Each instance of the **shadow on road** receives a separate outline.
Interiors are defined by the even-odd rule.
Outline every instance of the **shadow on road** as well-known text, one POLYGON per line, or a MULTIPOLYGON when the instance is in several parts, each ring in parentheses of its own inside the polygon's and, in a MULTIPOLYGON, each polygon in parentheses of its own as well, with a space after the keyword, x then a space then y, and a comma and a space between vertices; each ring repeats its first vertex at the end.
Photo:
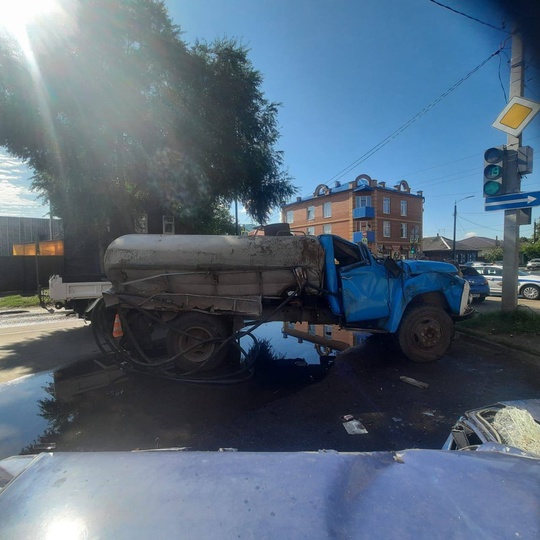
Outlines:
POLYGON ((27 331, 1 336, 0 341, 0 383, 29 374, 51 370, 70 363, 100 355, 99 351, 93 337, 91 327, 87 325, 77 327, 48 329, 38 325, 33 332, 27 331))

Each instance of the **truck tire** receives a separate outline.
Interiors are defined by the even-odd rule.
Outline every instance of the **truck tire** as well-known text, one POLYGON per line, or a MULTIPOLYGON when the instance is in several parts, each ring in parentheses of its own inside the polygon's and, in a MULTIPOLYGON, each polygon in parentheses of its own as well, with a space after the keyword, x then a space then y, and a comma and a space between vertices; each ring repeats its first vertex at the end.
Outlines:
POLYGON ((171 322, 172 326, 167 335, 167 352, 170 357, 176 356, 183 351, 188 351, 184 354, 180 354, 174 362, 178 368, 188 371, 209 371, 217 368, 225 359, 229 346, 221 346, 223 340, 227 339, 231 334, 231 325, 225 317, 212 315, 196 312, 188 312, 181 315, 171 322), (197 346, 198 341, 201 345, 197 346))
POLYGON ((432 305, 415 306, 405 312, 398 331, 398 343, 403 353, 411 360, 415 362, 433 362, 442 357, 447 351, 451 343, 454 332, 454 327, 452 319, 442 308, 432 305))

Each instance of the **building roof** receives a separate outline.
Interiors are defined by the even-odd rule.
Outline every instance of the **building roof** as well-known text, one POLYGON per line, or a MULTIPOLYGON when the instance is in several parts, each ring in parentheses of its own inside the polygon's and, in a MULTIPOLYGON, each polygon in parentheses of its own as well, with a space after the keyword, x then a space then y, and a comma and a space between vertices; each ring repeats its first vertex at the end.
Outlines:
MULTIPOLYGON (((434 237, 424 237, 422 241, 422 252, 435 251, 453 251, 453 240, 439 235, 438 235, 434 237)), ((479 248, 472 247, 463 240, 456 240, 456 250, 463 251, 479 251, 479 248)))
POLYGON ((423 198, 423 192, 411 193, 407 182, 403 180, 393 187, 387 186, 385 182, 380 182, 373 180, 366 174, 360 174, 354 181, 342 183, 336 181, 331 188, 325 184, 319 184, 311 195, 304 197, 299 197, 295 200, 282 206, 282 209, 298 204, 324 197, 347 191, 362 192, 360 191, 371 192, 376 189, 386 191, 390 193, 399 193, 400 195, 418 198, 423 198))
POLYGON ((460 241, 464 244, 468 245, 471 249, 484 250, 493 248, 502 245, 501 241, 497 239, 493 239, 485 237, 473 236, 460 241))

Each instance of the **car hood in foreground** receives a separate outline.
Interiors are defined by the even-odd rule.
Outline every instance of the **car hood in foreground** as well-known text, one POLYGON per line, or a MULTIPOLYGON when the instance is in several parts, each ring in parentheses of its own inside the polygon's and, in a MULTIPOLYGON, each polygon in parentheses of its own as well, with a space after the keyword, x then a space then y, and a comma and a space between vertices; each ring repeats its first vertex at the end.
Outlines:
MULTIPOLYGON (((288 453, 186 452, 168 451, 108 453, 66 453, 42 454, 34 458, 23 472, 11 480, 0 494, 0 518, 2 538, 100 538, 131 539, 144 538, 341 538, 411 538, 447 536, 458 538, 531 538, 540 536, 540 524, 537 511, 540 505, 540 460, 495 452, 457 452, 438 450, 407 450, 400 452, 341 454, 336 452, 288 453)), ((3 461, 4 475, 20 466, 24 456, 3 461)))

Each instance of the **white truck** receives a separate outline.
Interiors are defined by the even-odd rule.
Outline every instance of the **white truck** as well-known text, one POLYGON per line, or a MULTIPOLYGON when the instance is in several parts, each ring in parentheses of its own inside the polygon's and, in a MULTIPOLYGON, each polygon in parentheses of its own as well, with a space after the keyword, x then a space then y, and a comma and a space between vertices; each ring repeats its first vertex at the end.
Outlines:
POLYGON ((221 369, 234 342, 244 329, 267 321, 306 322, 314 324, 333 324, 393 336, 403 353, 413 361, 424 362, 434 361, 446 353, 454 334, 454 320, 467 316, 470 311, 469 284, 459 276, 455 266, 443 262, 381 260, 374 258, 365 246, 352 243, 334 235, 308 236, 243 236, 127 235, 114 240, 105 253, 104 268, 112 287, 103 294, 104 302, 93 319, 99 343, 119 356, 124 364, 140 369, 184 373, 211 371, 221 369))
POLYGON ((63 278, 58 275, 54 275, 49 278, 49 286, 48 291, 40 289, 39 294, 41 306, 48 310, 51 303, 57 310, 66 309, 75 311, 80 318, 87 318, 93 307, 97 299, 101 298, 103 293, 110 288, 112 284, 108 281, 76 282, 63 282, 63 278))

